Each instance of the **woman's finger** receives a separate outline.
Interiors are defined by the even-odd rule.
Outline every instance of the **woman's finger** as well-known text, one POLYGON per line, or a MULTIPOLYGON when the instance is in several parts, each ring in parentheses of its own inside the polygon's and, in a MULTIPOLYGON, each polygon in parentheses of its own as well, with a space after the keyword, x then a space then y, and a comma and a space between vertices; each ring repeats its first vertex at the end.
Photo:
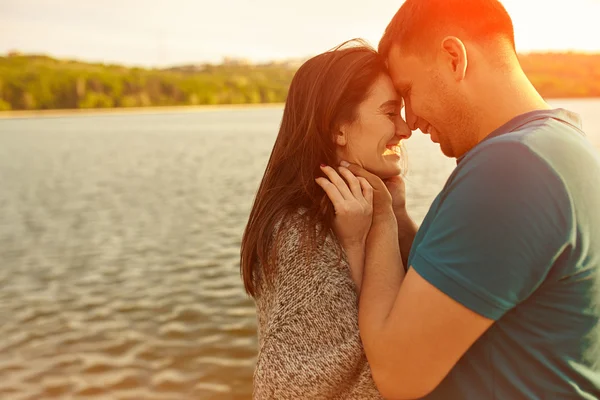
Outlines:
POLYGON ((343 197, 344 199, 349 200, 354 198, 354 197, 343 178, 331 167, 327 166, 321 166, 321 170, 326 174, 330 182, 336 186, 339 192, 343 197))
POLYGON ((318 177, 320 178, 315 179, 316 182, 325 192, 334 206, 335 210, 340 210, 341 205, 345 201, 343 197, 336 186, 327 179, 322 177, 318 177))
POLYGON ((372 187, 366 179, 362 177, 358 177, 357 180, 358 180, 361 187, 363 196, 369 205, 373 206, 373 189, 372 187))
POLYGON ((362 177, 366 179, 374 190, 381 190, 385 188, 384 182, 377 176, 367 171, 363 168, 356 164, 350 164, 342 160, 341 166, 346 168, 350 170, 355 176, 362 177))
POLYGON ((359 181, 355 175, 351 171, 344 167, 339 167, 339 171, 348 184, 349 188, 350 188, 351 192, 356 199, 363 199, 363 195, 361 185, 359 181))

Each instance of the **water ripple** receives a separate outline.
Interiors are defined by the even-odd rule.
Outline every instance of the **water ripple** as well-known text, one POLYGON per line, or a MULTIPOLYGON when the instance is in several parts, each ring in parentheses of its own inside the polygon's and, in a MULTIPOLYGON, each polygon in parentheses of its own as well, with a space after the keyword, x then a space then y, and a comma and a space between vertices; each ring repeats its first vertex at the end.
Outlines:
MULTIPOLYGON (((256 322, 253 302, 245 295, 239 274, 239 248, 244 225, 279 125, 281 109, 180 114, 102 116, 0 121, 0 314, 0 399, 22 400, 61 399, 177 400, 194 399, 233 400, 249 398, 256 350, 256 322)), ((420 134, 407 145, 411 170, 407 180, 409 208, 419 221, 454 165, 420 134)), ((583 116, 597 130, 589 135, 600 144, 600 122, 591 111, 583 116)))

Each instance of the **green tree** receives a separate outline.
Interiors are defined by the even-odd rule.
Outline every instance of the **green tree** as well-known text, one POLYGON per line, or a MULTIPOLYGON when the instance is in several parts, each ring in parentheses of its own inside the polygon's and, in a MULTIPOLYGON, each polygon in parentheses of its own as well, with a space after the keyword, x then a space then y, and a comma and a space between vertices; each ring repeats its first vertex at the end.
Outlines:
POLYGON ((0 99, 0 111, 7 111, 11 110, 11 104, 6 101, 2 99, 0 99))
POLYGON ((92 108, 110 108, 114 106, 113 99, 109 96, 103 93, 88 92, 85 96, 83 100, 78 103, 79 108, 87 109, 92 108))
MULTIPOLYGON (((280 64, 246 65, 223 64, 219 65, 186 66, 164 69, 127 68, 123 66, 85 63, 75 61, 57 60, 46 56, 13 54, 0 58, 0 110, 120 107, 139 107, 174 105, 269 103, 285 101, 288 89, 295 72, 295 68, 280 64)), ((544 97, 600 97, 600 54, 555 53, 520 54, 521 64, 534 85, 544 97)))

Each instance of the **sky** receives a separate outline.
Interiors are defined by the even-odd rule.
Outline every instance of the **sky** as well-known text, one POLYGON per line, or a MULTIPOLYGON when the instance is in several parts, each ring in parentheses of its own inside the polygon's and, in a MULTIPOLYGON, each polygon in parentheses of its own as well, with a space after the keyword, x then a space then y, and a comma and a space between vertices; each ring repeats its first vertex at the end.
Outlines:
MULTIPOLYGON (((375 47, 385 28, 401 4, 400 0, 99 0, 0 0, 0 55, 14 50, 26 53, 42 53, 61 58, 71 58, 89 61, 156 67, 209 62, 218 64, 225 57, 244 58, 254 62, 308 57, 327 50, 348 39, 362 36, 375 47)), ((575 51, 600 52, 600 0, 506 0, 502 2, 513 18, 518 51, 575 51)))

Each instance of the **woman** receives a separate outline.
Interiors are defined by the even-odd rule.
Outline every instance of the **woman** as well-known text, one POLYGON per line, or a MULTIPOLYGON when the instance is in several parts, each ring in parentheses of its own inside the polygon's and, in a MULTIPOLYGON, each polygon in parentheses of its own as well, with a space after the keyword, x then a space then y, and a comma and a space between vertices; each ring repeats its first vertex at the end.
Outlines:
POLYGON ((364 261, 364 246, 371 222, 373 191, 365 179, 355 177, 343 167, 337 171, 326 165, 338 165, 342 159, 359 164, 383 179, 397 177, 400 172, 400 140, 410 137, 410 130, 400 116, 401 102, 387 73, 385 63, 372 48, 360 41, 353 41, 308 60, 296 73, 290 87, 278 136, 256 197, 242 241, 241 270, 246 290, 257 301, 259 352, 254 378, 254 399, 381 399, 373 381, 360 339, 358 327, 358 297, 364 261), (335 190, 354 201, 347 203, 353 213, 360 212, 364 217, 352 227, 362 238, 358 240, 334 234, 347 231, 328 197, 335 190), (347 179, 348 185, 334 185, 340 175, 347 179))

